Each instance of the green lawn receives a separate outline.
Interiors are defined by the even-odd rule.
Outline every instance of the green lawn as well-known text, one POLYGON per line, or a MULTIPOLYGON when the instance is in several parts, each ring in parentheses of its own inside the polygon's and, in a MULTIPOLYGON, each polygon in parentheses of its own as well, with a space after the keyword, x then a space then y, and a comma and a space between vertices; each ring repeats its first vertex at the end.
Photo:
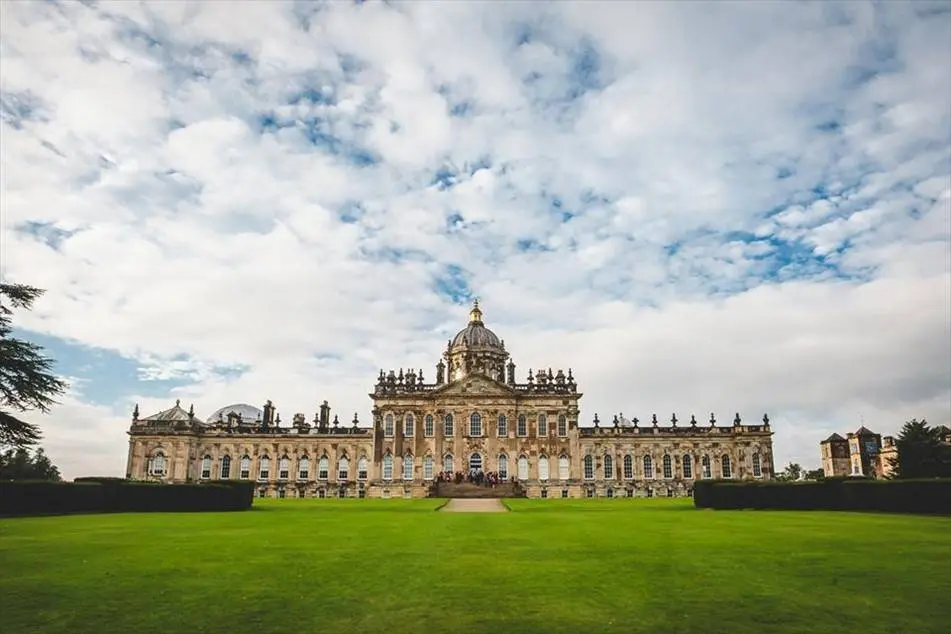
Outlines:
POLYGON ((924 634, 948 631, 948 599, 951 595, 951 518, 827 512, 695 511, 689 500, 617 500, 519 500, 508 502, 513 512, 494 514, 433 513, 439 500, 256 500, 253 511, 221 514, 118 514, 0 520, 0 631, 15 633, 309 634, 319 632, 453 633, 618 632, 733 634, 755 632, 924 634))

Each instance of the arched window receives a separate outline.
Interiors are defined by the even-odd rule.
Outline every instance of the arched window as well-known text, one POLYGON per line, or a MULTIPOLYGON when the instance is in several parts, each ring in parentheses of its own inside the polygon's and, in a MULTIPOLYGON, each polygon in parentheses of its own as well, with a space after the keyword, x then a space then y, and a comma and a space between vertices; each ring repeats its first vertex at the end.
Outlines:
POLYGON ((558 420, 558 435, 563 437, 567 435, 567 417, 564 415, 559 415, 558 420))
POLYGON ((666 479, 670 479, 673 477, 672 468, 672 460, 670 455, 664 455, 662 460, 663 476, 666 479))
POLYGON ((345 481, 349 479, 349 466, 350 462, 348 456, 341 456, 338 461, 338 474, 337 479, 340 481, 345 481))
POLYGON ((549 469, 550 466, 548 457, 544 455, 539 457, 538 468, 538 474, 539 480, 548 481, 550 476, 549 469))
POLYGON ((630 480, 634 478, 633 471, 633 459, 631 455, 625 455, 623 459, 623 476, 626 480, 630 480))
POLYGON ((391 454, 386 454, 383 458, 383 479, 388 481, 393 479, 393 458, 391 454))
POLYGON ((310 463, 309 457, 304 456, 299 459, 298 476, 298 480, 305 480, 305 481, 309 479, 310 463))
POLYGON ((410 453, 404 457, 403 462, 403 480, 410 481, 413 479, 414 461, 413 457, 410 453))
POLYGON ((646 455, 643 459, 643 465, 644 475, 645 479, 653 479, 653 467, 652 456, 646 455))
POLYGON ((723 478, 730 478, 732 477, 730 456, 724 454, 721 458, 721 469, 723 478))
POLYGON ((520 456, 517 461, 518 477, 519 480, 528 480, 529 474, 529 464, 528 460, 526 456, 520 456))
POLYGON ((211 475, 211 469, 212 459, 210 455, 205 455, 202 460, 201 471, 200 479, 210 479, 211 475))
POLYGON ((454 467, 453 462, 454 462, 452 454, 445 454, 443 461, 443 468, 444 472, 450 473, 454 473, 454 467))
POLYGON ((285 480, 289 479, 290 459, 286 454, 279 459, 279 479, 285 480))
POLYGON ((483 466, 482 460, 482 456, 478 453, 471 453, 469 460, 469 470, 481 470, 483 466))
POLYGON ((231 457, 232 456, 226 455, 221 458, 221 467, 219 475, 220 479, 230 479, 231 457))
POLYGON ((447 414, 444 419, 444 437, 450 437, 454 436, 454 423, 452 414, 447 414))
POLYGON ((710 459, 708 455, 703 455, 701 459, 702 478, 708 479, 712 478, 712 474, 711 463, 710 459))
POLYGON ((251 460, 249 455, 245 454, 240 461, 240 471, 239 475, 241 479, 250 479, 250 474, 251 460))
POLYGON ((548 431, 547 416, 544 414, 539 414, 538 419, 538 436, 543 437, 548 436, 548 431))
POLYGON ((594 458, 590 455, 586 455, 583 460, 583 475, 585 480, 594 480, 594 458))
POLYGON ((405 437, 414 437, 415 421, 414 415, 410 413, 405 415, 404 420, 404 428, 403 432, 405 437))
POLYGON ((693 459, 691 455, 687 454, 682 456, 682 464, 683 476, 685 479, 689 479, 693 477, 692 473, 692 469, 693 459))
POLYGON ((517 419, 517 436, 522 437, 527 436, 527 423, 525 415, 519 415, 517 419))
POLYGON ((166 459, 162 451, 157 451, 150 460, 149 473, 155 476, 164 476, 166 472, 166 459))
POLYGON ((508 480, 508 459, 506 454, 500 454, 498 458, 498 475, 501 480, 508 480))
POLYGON ((497 435, 500 437, 507 437, 507 417, 503 414, 499 414, 497 421, 497 435))
POLYGON ((424 480, 432 480, 434 477, 434 462, 432 457, 428 455, 424 457, 424 472, 423 474, 424 480))
POLYGON ((366 456, 361 456, 358 460, 357 470, 358 472, 357 476, 359 480, 366 480, 368 477, 368 462, 366 456))
POLYGON ((613 457, 609 455, 604 456, 603 464, 604 480, 613 480, 615 477, 613 462, 613 457))
POLYGON ((260 459, 259 468, 259 480, 269 480, 269 465, 270 461, 269 457, 265 455, 260 459))
POLYGON ((482 423, 480 414, 476 413, 472 413, 470 417, 470 426, 469 435, 473 437, 482 437, 482 423))
POLYGON ((762 472, 760 454, 755 452, 752 456, 752 466, 753 476, 757 478, 762 477, 762 472))
POLYGON ((559 457, 559 480, 568 480, 570 475, 570 462, 568 456, 563 455, 559 457))
POLYGON ((384 436, 390 437, 394 435, 394 416, 391 414, 386 414, 384 418, 384 436))
POLYGON ((320 458, 318 462, 318 472, 317 476, 319 480, 327 480, 329 476, 329 458, 325 455, 320 458))
POLYGON ((428 437, 432 437, 434 434, 434 419, 432 415, 426 415, 424 419, 424 436, 428 437))

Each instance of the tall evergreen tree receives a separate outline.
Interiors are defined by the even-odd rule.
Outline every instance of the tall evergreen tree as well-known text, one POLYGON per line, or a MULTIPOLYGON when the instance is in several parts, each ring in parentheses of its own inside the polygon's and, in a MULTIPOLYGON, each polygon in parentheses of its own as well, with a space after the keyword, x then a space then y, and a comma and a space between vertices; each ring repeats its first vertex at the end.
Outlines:
POLYGON ((10 284, 0 283, 0 447, 4 446, 21 448, 37 444, 42 435, 38 426, 14 415, 32 410, 48 412, 50 407, 56 403, 55 397, 65 391, 67 384, 52 373, 53 360, 43 355, 41 346, 33 343, 12 337, 12 314, 14 308, 30 309, 35 300, 43 294, 44 290, 21 284, 10 284))
POLYGON ((58 469, 45 454, 44 450, 40 448, 31 456, 29 449, 24 448, 9 449, 0 455, 0 480, 39 480, 60 481, 61 477, 58 469))
POLYGON ((892 477, 902 479, 920 478, 951 477, 951 446, 942 443, 937 428, 931 428, 925 420, 912 419, 904 424, 896 441, 898 452, 897 460, 892 460, 892 477))

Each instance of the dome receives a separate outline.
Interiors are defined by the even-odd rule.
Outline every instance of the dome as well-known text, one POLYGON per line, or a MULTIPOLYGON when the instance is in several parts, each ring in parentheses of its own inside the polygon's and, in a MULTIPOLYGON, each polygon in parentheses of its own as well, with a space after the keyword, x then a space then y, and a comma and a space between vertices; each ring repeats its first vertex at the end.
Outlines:
POLYGON ((252 422, 263 417, 263 410, 248 404, 237 403, 223 407, 214 412, 206 421, 211 424, 218 422, 218 419, 227 420, 228 415, 232 412, 239 414, 244 422, 252 422))
POLYGON ((475 300, 473 308, 470 312, 469 323, 467 327, 457 333, 453 339, 451 345, 453 347, 466 345, 468 346, 491 347, 503 349, 502 343, 496 334, 484 326, 482 319, 482 313, 479 307, 478 300, 475 300))

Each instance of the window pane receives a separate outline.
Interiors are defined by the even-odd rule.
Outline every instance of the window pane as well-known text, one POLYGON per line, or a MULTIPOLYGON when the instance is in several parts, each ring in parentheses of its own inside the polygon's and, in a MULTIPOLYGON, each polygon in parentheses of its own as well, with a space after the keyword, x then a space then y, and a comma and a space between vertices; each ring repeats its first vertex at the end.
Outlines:
POLYGON ((517 436, 523 437, 527 436, 527 423, 525 415, 520 415, 517 420, 517 436))
POLYGON ((643 460, 644 474, 645 479, 653 479, 653 465, 651 456, 645 456, 643 460))
POLYGON ((548 436, 547 416, 541 413, 538 417, 538 436, 548 436))
POLYGON ((430 437, 434 435, 434 420, 432 415, 426 415, 424 422, 424 436, 430 437))
POLYGON ((546 482, 549 478, 549 462, 547 456, 543 456, 539 458, 538 468, 539 472, 539 479, 546 482))
POLYGON ((567 419, 565 415, 560 415, 558 418, 558 436, 567 436, 567 419))
POLYGON ((391 480, 393 476, 393 459, 392 455, 387 454, 383 459, 383 480, 391 480))
POLYGON ((683 478, 692 478, 692 466, 693 460, 692 456, 688 455, 683 455, 682 460, 683 478))
POLYGON ((432 480, 434 476, 434 464, 432 456, 426 456, 424 459, 424 480, 432 480))
POLYGON ((585 480, 590 480, 594 479, 594 458, 590 455, 586 455, 583 460, 583 474, 585 480))
POLYGON ((633 479, 633 460, 631 455, 625 455, 623 461, 623 471, 625 479, 633 479))
POLYGON ((560 456, 559 459, 559 477, 561 480, 565 480, 569 479, 570 467, 570 462, 568 456, 560 456))
POLYGON ((498 472, 500 479, 504 480, 508 479, 508 460, 506 454, 501 454, 498 459, 498 472))
POLYGON ((446 414, 444 421, 444 436, 448 437, 452 437, 454 435, 454 431, 453 418, 451 414, 446 414))
POLYGON ((603 468, 604 474, 604 478, 608 480, 614 480, 614 473, 613 460, 612 456, 606 455, 604 458, 604 463, 603 468))
POLYGON ((407 414, 404 419, 404 437, 410 437, 414 436, 415 422, 415 417, 411 414, 407 414))
POLYGON ((527 458, 521 455, 518 460, 518 476, 519 480, 527 480, 529 476, 529 466, 527 458))
POLYGON ((410 454, 404 457, 403 464, 403 480, 413 480, 413 466, 414 468, 413 458, 410 454))
POLYGON ((475 437, 481 437, 482 433, 481 416, 477 413, 473 413, 470 418, 470 428, 469 435, 475 437))
POLYGON ((507 419, 505 415, 499 415, 498 417, 497 430, 498 436, 503 437, 507 436, 507 419))

